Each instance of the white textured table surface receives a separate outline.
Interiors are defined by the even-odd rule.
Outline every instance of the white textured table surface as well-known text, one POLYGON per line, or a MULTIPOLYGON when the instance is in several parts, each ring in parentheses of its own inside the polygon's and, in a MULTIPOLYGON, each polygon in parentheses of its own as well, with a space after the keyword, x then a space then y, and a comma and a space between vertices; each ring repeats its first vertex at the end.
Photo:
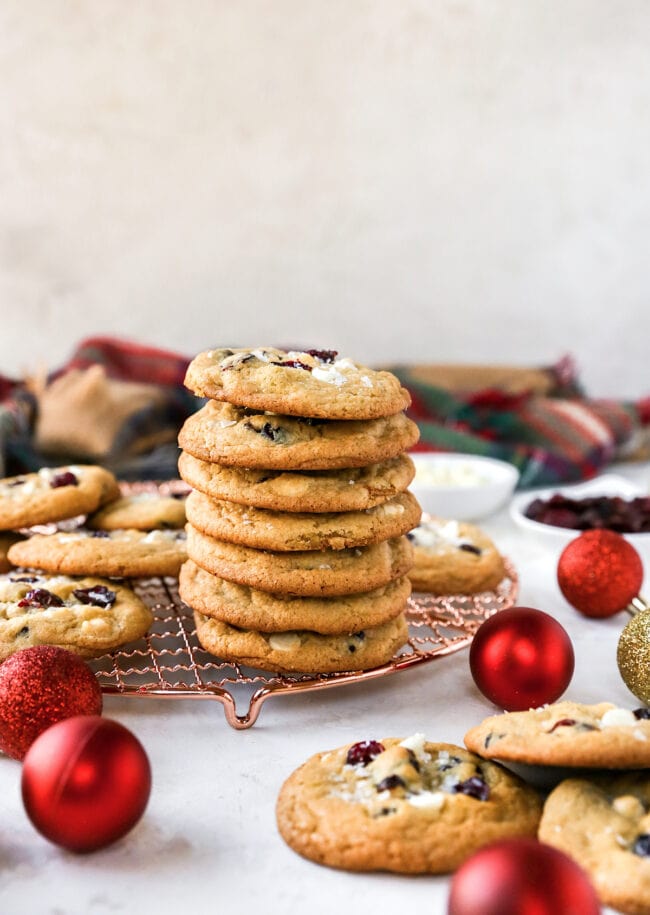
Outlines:
MULTIPOLYGON (((238 732, 227 726, 220 703, 141 701, 107 697, 104 714, 130 727, 146 747, 153 768, 153 791, 144 818, 126 838, 105 850, 81 857, 58 849, 35 833, 24 812, 20 796, 20 764, 0 757, 0 912, 11 915, 99 915, 193 911, 294 913, 303 909, 313 915, 342 911, 380 915, 404 908, 444 915, 449 881, 441 877, 402 877, 384 874, 351 874, 313 865, 288 849, 275 831, 274 806, 279 787, 287 775, 313 753, 361 739, 408 735, 421 730, 429 739, 460 743, 466 730, 496 710, 472 684, 467 650, 379 681, 319 693, 272 698, 263 706, 258 722, 250 730, 238 732)), ((618 635, 627 618, 622 614, 607 621, 588 621, 569 607, 559 593, 555 573, 559 551, 523 536, 504 512, 480 523, 515 564, 520 576, 520 604, 544 609, 557 617, 573 639, 577 669, 565 697, 590 703, 607 699, 628 707, 639 705, 619 677, 615 656, 618 635)), ((647 487, 650 468, 628 465, 616 470, 647 487)))

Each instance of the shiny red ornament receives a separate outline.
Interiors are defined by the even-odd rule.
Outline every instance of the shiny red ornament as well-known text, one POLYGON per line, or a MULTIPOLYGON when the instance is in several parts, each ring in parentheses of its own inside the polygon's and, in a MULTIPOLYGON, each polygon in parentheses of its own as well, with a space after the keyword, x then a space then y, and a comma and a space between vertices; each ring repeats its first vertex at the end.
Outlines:
POLYGON ((448 915, 570 915, 600 915, 601 909, 596 893, 588 877, 579 865, 561 851, 531 838, 498 841, 481 849, 465 861, 452 878, 447 911, 448 915))
POLYGON ((112 720, 95 716, 78 716, 58 723, 41 734, 30 747, 23 764, 22 781, 22 797, 27 814, 38 831, 53 843, 76 852, 89 852, 108 845, 125 835, 138 821, 146 808, 151 788, 151 772, 148 757, 140 742, 127 728, 112 720))
POLYGON ((558 584, 566 600, 580 612, 588 617, 603 618, 611 616, 626 608, 639 593, 643 580, 644 571, 642 562, 636 549, 618 533, 608 530, 587 530, 567 545, 560 556, 557 571, 558 584))
POLYGON ((545 612, 527 607, 515 607, 502 611, 487 619, 479 628, 471 644, 469 656, 470 669, 475 682, 483 694, 500 708, 510 711, 521 710, 540 706, 558 699, 569 685, 574 669, 574 652, 569 636, 559 622, 545 612))
POLYGON ((33 742, 44 730, 61 720, 78 715, 100 715, 102 710, 102 692, 96 677, 80 657, 61 648, 50 646, 36 646, 21 650, 10 656, 0 667, 0 751, 16 759, 22 759, 33 742))

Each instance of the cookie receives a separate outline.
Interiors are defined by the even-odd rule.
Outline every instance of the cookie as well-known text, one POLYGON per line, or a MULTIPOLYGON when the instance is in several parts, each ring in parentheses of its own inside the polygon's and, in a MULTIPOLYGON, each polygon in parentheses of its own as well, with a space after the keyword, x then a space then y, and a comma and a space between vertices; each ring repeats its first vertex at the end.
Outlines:
POLYGON ((213 500, 199 492, 192 492, 187 499, 187 518, 194 528, 217 539, 260 549, 283 551, 320 550, 329 549, 337 550, 366 545, 401 536, 418 523, 421 513, 417 500, 408 492, 400 494, 387 502, 368 510, 357 512, 323 513, 292 513, 253 508, 221 500, 213 500))
POLYGON ((152 613, 130 589, 117 583, 92 577, 75 578, 22 573, 17 571, 0 577, 0 661, 18 650, 38 645, 53 645, 66 649, 84 657, 96 657, 143 636, 153 621, 152 613))
POLYGON ((180 599, 205 616, 212 617, 241 629, 251 629, 263 632, 279 632, 295 629, 303 629, 326 635, 349 633, 384 624, 403 612, 411 590, 408 578, 404 576, 384 586, 365 593, 345 595, 333 598, 307 597, 273 594, 233 583, 206 572, 189 559, 181 568, 179 586, 180 599))
POLYGON ((414 590, 441 595, 448 594, 471 594, 494 589, 506 575, 502 557, 490 539, 477 527, 468 523, 433 518, 423 522, 408 535, 414 546, 414 564, 409 574, 414 590))
POLYGON ((414 477, 415 467, 408 455, 403 454, 380 463, 358 468, 326 471, 285 471, 229 467, 201 460, 183 451, 180 456, 178 466, 181 478, 195 489, 210 497, 271 510, 293 512, 318 512, 363 511, 385 502, 407 489, 414 477))
POLYGON ((540 840, 561 850, 575 860, 590 876, 601 902, 629 915, 650 915, 650 773, 636 772, 621 776, 598 779, 594 782, 580 779, 567 779, 553 790, 546 801, 539 829, 540 840))
POLYGON ((9 551, 9 559, 14 565, 73 575, 96 575, 112 577, 177 576, 182 563, 187 557, 185 545, 185 532, 159 530, 148 532, 129 530, 88 532, 82 529, 70 532, 60 532, 48 535, 35 535, 24 541, 13 545, 9 551))
POLYGON ((650 720, 646 718, 647 710, 643 709, 633 712, 606 702, 595 705, 585 705, 568 701, 563 701, 527 711, 507 713, 489 717, 465 734, 465 742, 468 748, 481 756, 505 761, 541 765, 592 768, 628 769, 650 767, 650 720))
POLYGON ((286 780, 279 794, 276 811, 279 832, 290 847, 303 856, 324 865, 355 871, 391 871, 401 873, 448 873, 483 845, 507 837, 535 835, 541 812, 541 802, 536 792, 504 769, 451 744, 426 742, 422 734, 403 739, 368 740, 313 756, 286 780))
POLYGON ((185 380, 185 385, 197 395, 255 409, 299 416, 347 420, 366 420, 398 413, 410 406, 410 396, 393 374, 385 371, 374 371, 347 358, 339 358, 336 351, 285 351, 267 347, 254 349, 216 349, 201 353, 189 364, 185 380))
POLYGON ((37 472, 6 478, 0 480, 0 530, 10 530, 54 522, 92 512, 105 503, 119 497, 119 486, 111 473, 103 468, 95 465, 68 465, 55 468, 43 468, 37 472))
POLYGON ((186 420, 179 434, 179 443, 182 449, 198 459, 223 465, 266 470, 323 470, 360 467, 387 460, 407 450, 418 440, 419 431, 416 425, 402 413, 366 421, 333 421, 256 412, 229 404, 211 401, 186 420))
POLYGON ((274 672, 287 673, 322 673, 372 669, 389 661, 408 638, 408 628, 403 614, 380 626, 341 635, 323 635, 304 630, 298 630, 270 633, 240 629, 195 611, 194 615, 197 637, 203 648, 223 660, 274 672))
POLYGON ((218 540, 201 533, 188 524, 187 529, 187 548, 189 557, 203 569, 229 581, 272 593, 307 596, 336 596, 368 591, 383 586, 407 573, 412 561, 412 549, 407 539, 403 537, 368 546, 345 550, 284 552, 264 551, 218 540))
POLYGON ((87 527, 94 529, 109 530, 130 529, 144 531, 159 529, 181 529, 186 522, 184 500, 160 496, 156 493, 144 492, 123 497, 112 502, 90 516, 87 520, 87 527))
POLYGON ((13 567, 8 558, 8 553, 9 549, 12 545, 20 540, 24 539, 20 534, 13 532, 6 533, 0 533, 0 573, 4 573, 10 571, 13 567))

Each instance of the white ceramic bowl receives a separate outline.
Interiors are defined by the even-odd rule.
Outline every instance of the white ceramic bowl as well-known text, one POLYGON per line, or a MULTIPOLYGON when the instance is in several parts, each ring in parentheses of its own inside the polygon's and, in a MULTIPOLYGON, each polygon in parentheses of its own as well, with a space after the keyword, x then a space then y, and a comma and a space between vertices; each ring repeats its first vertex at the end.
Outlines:
POLYGON ((416 465, 416 476, 409 488, 418 500, 424 512, 455 520, 478 520, 498 511, 511 497, 519 477, 517 469, 509 463, 486 457, 452 453, 415 453, 410 455, 416 465))
MULTIPOLYGON (((539 543, 547 546, 555 544, 561 550, 572 540, 579 536, 582 531, 553 526, 529 519, 524 514, 527 507, 536 499, 547 499, 556 493, 575 499, 602 496, 618 496, 629 499, 645 494, 640 487, 620 476, 613 474, 605 474, 582 483, 531 490, 517 494, 511 502, 510 514, 514 522, 530 536, 537 539, 539 543)), ((626 534, 622 535, 643 554, 650 557, 650 533, 626 534)))

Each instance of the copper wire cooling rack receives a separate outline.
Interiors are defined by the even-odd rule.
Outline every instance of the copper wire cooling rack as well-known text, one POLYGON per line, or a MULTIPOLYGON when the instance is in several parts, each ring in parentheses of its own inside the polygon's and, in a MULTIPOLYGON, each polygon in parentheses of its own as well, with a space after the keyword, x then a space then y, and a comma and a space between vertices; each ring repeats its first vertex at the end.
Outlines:
POLYGON ((372 670, 318 675, 284 675, 274 674, 223 661, 203 650, 197 641, 192 612, 179 598, 176 579, 166 578, 141 579, 134 582, 135 590, 154 612, 154 622, 144 639, 91 662, 104 693, 139 698, 190 699, 216 700, 223 705, 227 722, 236 729, 246 729, 254 724, 265 701, 271 697, 325 689, 366 681, 400 672, 445 656, 466 647, 480 624, 491 615, 514 604, 518 593, 518 577, 512 565, 506 560, 506 577, 495 591, 466 596, 436 597, 417 593, 410 598, 407 609, 409 641, 389 662, 372 670), (238 703, 249 706, 244 714, 237 714, 238 703))

